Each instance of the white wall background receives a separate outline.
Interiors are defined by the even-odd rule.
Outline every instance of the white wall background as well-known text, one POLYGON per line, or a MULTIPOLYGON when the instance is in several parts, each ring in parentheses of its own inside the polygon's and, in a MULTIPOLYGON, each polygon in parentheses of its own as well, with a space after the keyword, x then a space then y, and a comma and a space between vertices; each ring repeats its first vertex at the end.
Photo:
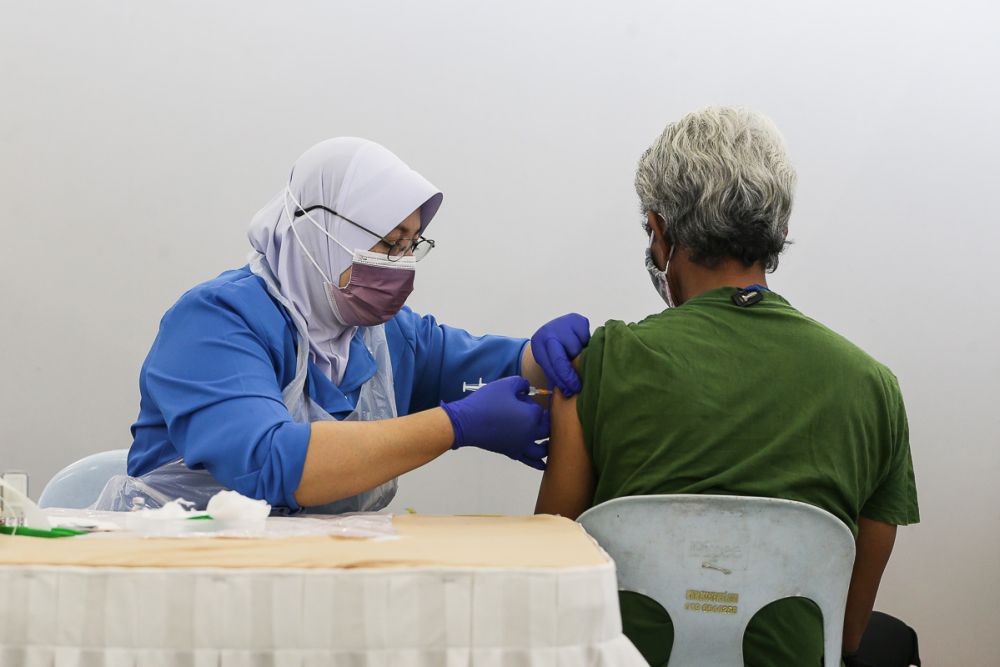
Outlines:
MULTIPOLYGON (((661 305, 645 274, 632 177, 637 157, 670 119, 709 103, 737 103, 764 111, 784 130, 801 180, 790 230, 795 242, 771 283, 795 305, 848 336, 897 372, 907 401, 923 524, 902 530, 877 606, 904 617, 920 631, 927 665, 998 665, 997 598, 1000 593, 1000 411, 995 406, 1000 371, 998 246, 1000 13, 991 2, 479 2, 427 0, 418 3, 80 2, 6 3, 0 9, 0 309, 0 468, 29 471, 35 495, 59 467, 92 451, 126 446, 137 409, 137 373, 162 313, 187 287, 243 262, 249 217, 282 186, 290 163, 311 143, 335 135, 361 135, 384 143, 446 191, 445 204, 431 231, 440 248, 421 267, 413 307, 474 331, 525 335, 555 314, 577 309, 598 324, 609 318, 637 320, 661 305)), ((397 504, 430 513, 530 513, 539 475, 483 453, 462 451, 405 477, 397 504)))

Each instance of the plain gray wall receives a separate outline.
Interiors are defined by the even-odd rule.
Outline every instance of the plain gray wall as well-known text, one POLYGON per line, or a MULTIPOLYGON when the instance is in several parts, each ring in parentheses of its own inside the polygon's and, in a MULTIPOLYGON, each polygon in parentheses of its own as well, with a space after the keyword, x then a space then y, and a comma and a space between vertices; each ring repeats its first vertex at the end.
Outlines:
MULTIPOLYGON (((1000 436, 996 391, 1000 371, 996 211, 1000 42, 994 3, 480 2, 425 0, 419 3, 73 2, 5 3, 0 10, 0 191, 2 203, 0 469, 27 469, 35 497, 55 470, 89 452, 126 446, 137 407, 137 372, 163 313, 186 288, 244 262, 247 221, 283 185, 291 162, 313 142, 335 135, 361 135, 384 143, 445 191, 445 204, 429 232, 440 245, 420 269, 412 307, 473 331, 525 335, 555 314, 579 310, 597 325, 609 318, 635 320, 662 307, 642 265, 644 243, 632 182, 635 160, 669 120, 708 103, 736 103, 764 111, 784 130, 800 179, 789 249, 771 283, 795 305, 846 335, 896 371, 907 401, 923 523, 901 530, 877 606, 904 617, 920 631, 927 664, 1000 665, 995 600, 1000 591, 1000 436)), ((533 506, 539 474, 499 457, 463 450, 403 478, 396 507, 443 513, 528 513, 533 506)))

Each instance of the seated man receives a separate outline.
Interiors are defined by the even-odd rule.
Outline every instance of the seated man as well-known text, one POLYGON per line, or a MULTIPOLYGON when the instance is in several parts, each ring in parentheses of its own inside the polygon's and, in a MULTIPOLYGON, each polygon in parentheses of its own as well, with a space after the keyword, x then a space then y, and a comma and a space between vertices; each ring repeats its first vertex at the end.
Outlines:
MULTIPOLYGON (((775 497, 810 503, 839 517, 857 536, 857 555, 848 597, 843 640, 845 656, 858 648, 898 526, 919 521, 904 405, 894 374, 846 339, 801 313, 766 286, 765 274, 775 269, 785 242, 795 180, 780 134, 764 116, 734 108, 707 108, 669 125, 640 160, 635 180, 649 240, 646 263, 654 284, 670 308, 631 325, 612 320, 598 330, 578 360, 583 391, 569 400, 558 395, 553 405, 550 455, 535 511, 575 518, 587 508, 616 497, 646 494, 695 493, 775 497)), ((774 602, 753 618, 743 641, 747 665, 821 665, 822 619, 815 605, 800 598, 774 602)), ((626 593, 621 597, 625 631, 652 665, 666 664, 673 629, 662 607, 642 596, 626 593)))

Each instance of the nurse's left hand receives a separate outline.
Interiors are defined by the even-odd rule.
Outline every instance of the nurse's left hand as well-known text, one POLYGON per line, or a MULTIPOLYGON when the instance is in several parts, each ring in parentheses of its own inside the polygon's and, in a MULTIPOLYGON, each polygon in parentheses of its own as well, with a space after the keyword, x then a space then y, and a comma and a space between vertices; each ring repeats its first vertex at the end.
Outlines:
POLYGON ((549 437, 550 433, 549 413, 534 402, 528 395, 530 387, 528 381, 521 377, 509 377, 491 382, 466 398, 441 405, 451 420, 454 432, 453 450, 470 445, 505 455, 539 470, 545 470, 544 459, 548 452, 548 443, 540 441, 549 437))
POLYGON ((558 387, 567 398, 581 391, 581 381, 571 362, 590 341, 590 328, 588 318, 576 313, 570 313, 554 319, 539 328, 531 338, 531 353, 537 363, 541 368, 550 384, 558 387))

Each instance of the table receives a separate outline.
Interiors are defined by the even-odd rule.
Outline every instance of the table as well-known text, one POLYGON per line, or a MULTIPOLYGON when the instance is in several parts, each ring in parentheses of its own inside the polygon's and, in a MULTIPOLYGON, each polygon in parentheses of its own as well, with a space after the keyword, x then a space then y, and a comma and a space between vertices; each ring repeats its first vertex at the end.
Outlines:
POLYGON ((51 539, 0 536, 0 664, 62 667, 125 666, 245 667, 326 665, 423 667, 428 666, 640 666, 646 663, 621 631, 614 564, 578 524, 559 517, 437 517, 414 515, 392 519, 399 538, 378 540, 322 536, 279 539, 96 537, 51 539))

